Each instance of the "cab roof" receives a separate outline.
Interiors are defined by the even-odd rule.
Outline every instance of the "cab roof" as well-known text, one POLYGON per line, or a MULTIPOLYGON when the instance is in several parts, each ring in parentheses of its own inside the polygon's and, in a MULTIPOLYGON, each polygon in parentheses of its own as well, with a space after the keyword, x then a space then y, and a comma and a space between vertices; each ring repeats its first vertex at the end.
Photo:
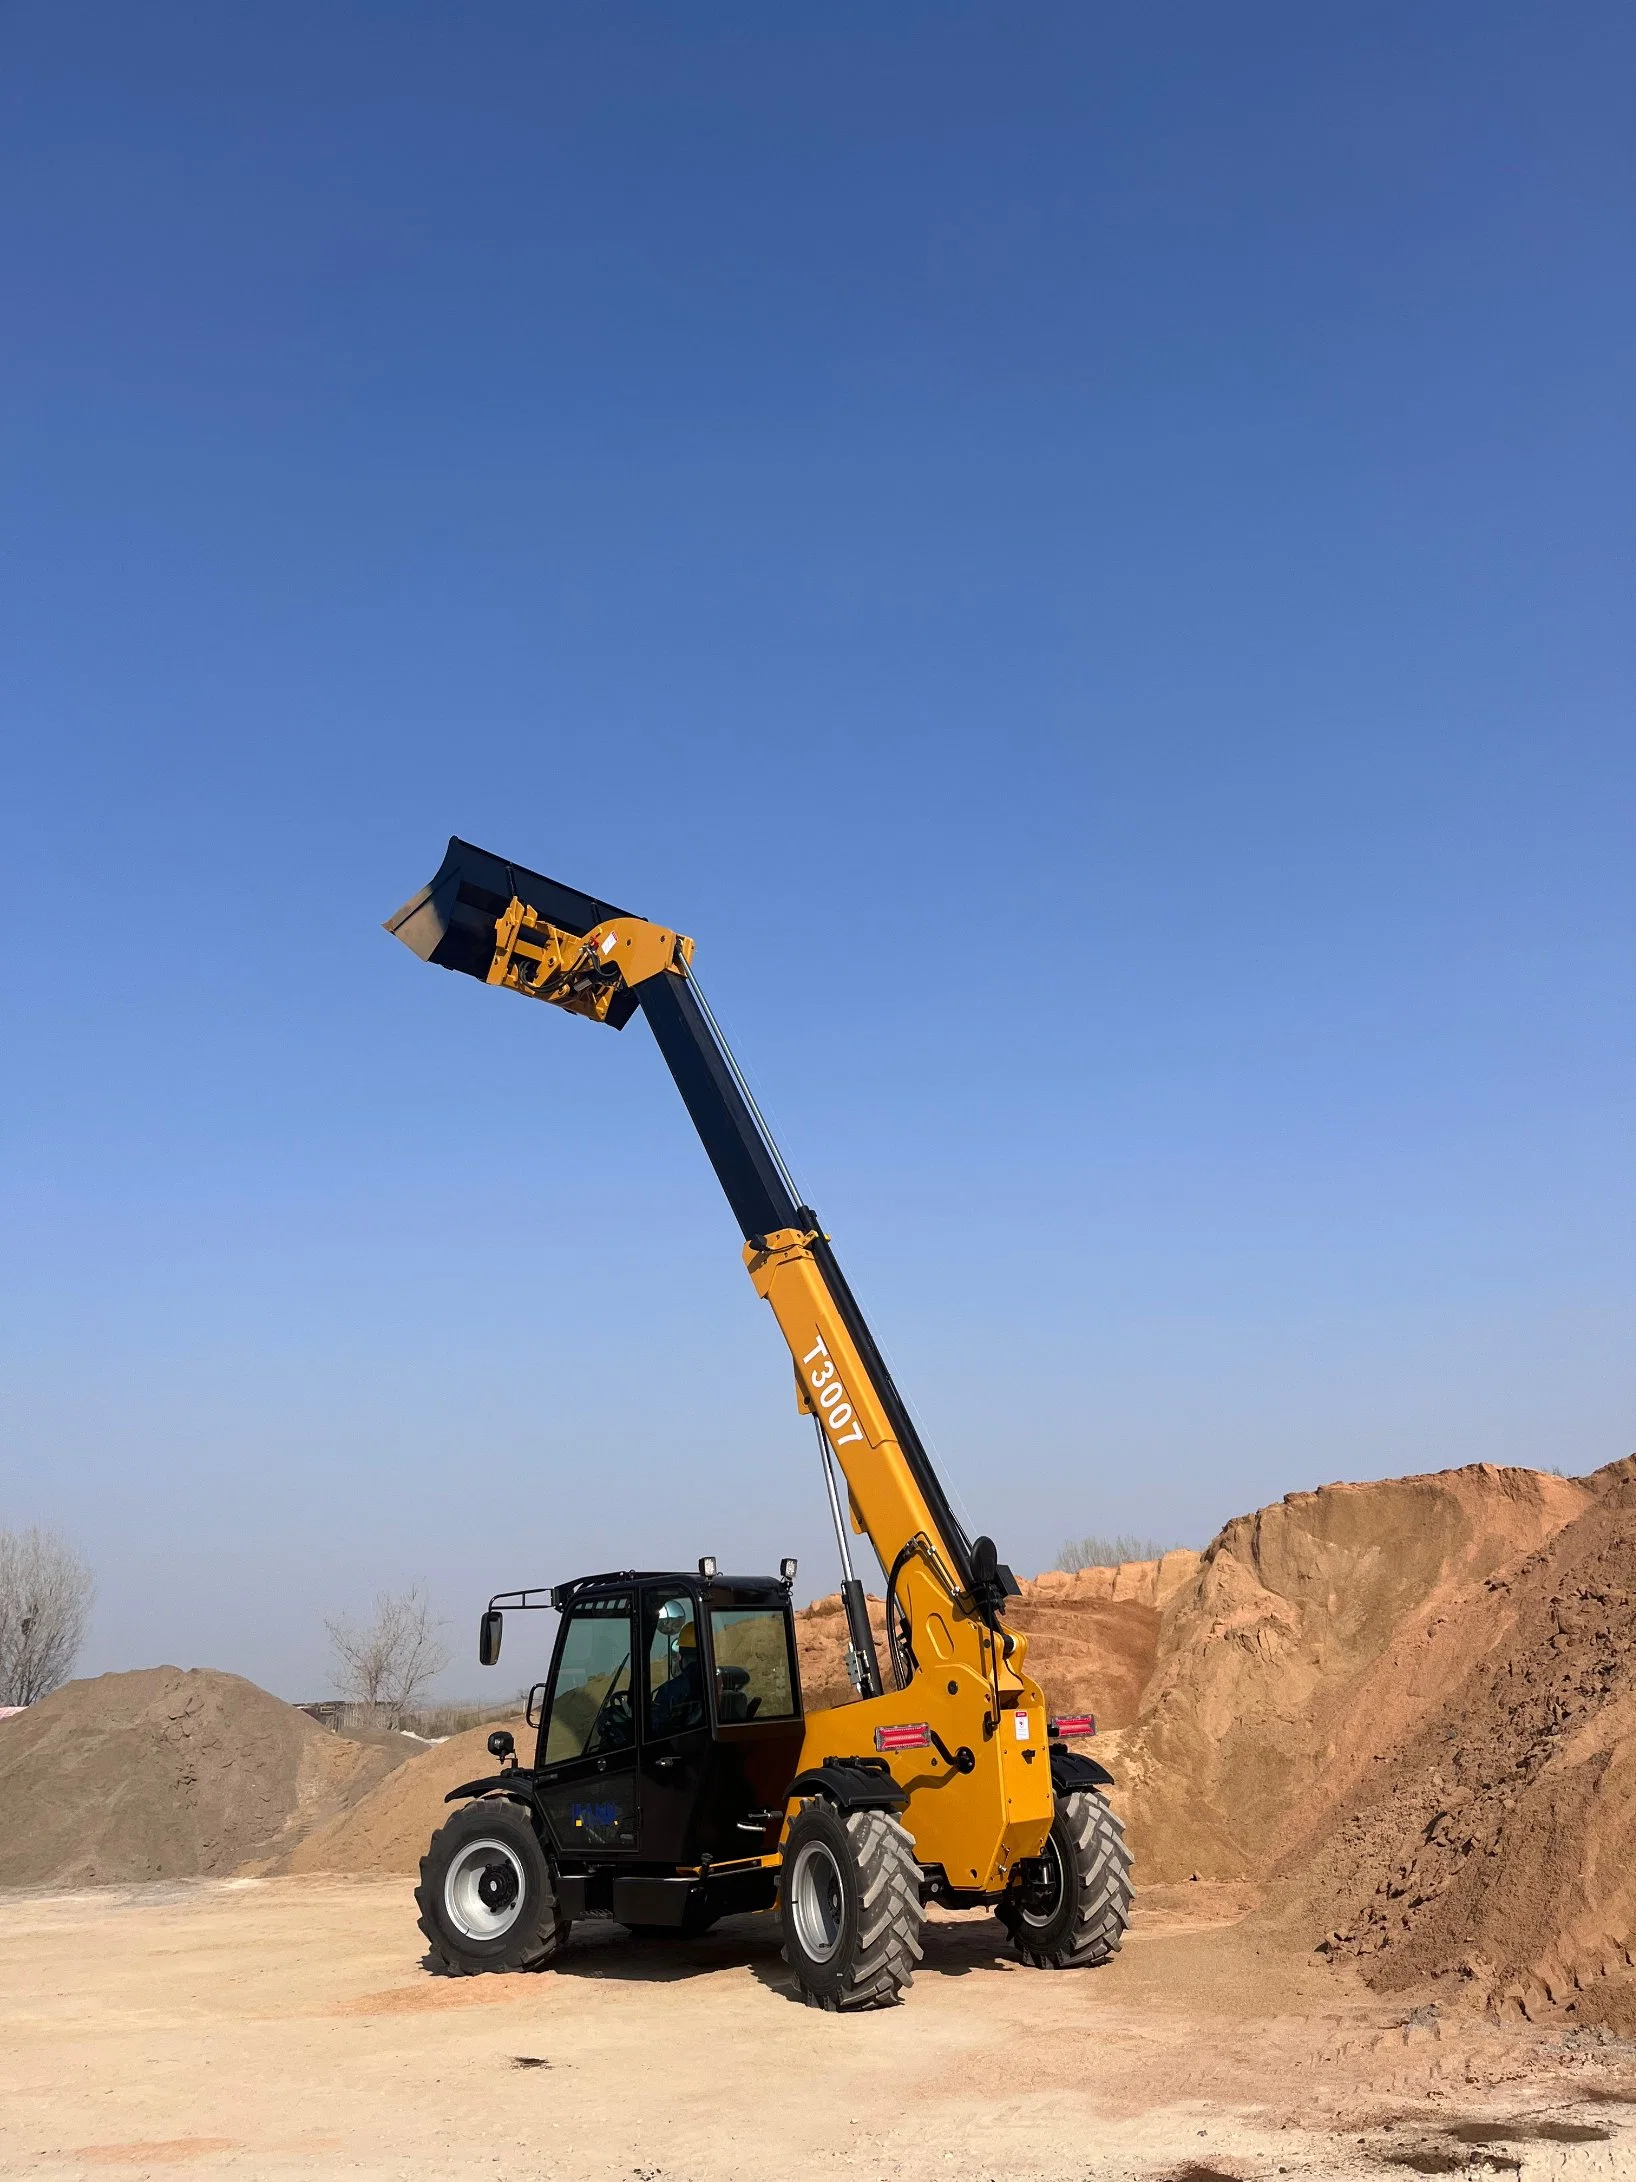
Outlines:
POLYGON ((708 1578, 695 1569, 686 1571, 666 1570, 624 1570, 603 1572, 554 1585, 552 1594, 558 1603, 566 1603, 569 1597, 597 1591, 615 1590, 642 1585, 669 1586, 704 1593, 722 1591, 788 1594, 791 1587, 781 1576, 717 1574, 708 1578))

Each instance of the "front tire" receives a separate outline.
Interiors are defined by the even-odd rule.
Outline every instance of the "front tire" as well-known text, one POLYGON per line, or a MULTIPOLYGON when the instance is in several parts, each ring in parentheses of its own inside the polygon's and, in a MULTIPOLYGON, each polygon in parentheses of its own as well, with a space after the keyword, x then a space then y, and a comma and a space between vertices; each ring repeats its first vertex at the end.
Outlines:
POLYGON ((569 1934, 552 1883, 548 1860, 525 1810, 510 1799, 486 1798, 466 1806, 436 1832, 422 1861, 416 1899, 433 1964, 447 1974, 464 1975, 540 1968, 558 1952, 569 1934))
POLYGON ((1129 1852, 1121 1823, 1103 1796, 1093 1791, 1077 1791, 1057 1798, 1056 1816, 1032 1876, 1007 1896, 996 1911, 1021 1959, 1039 1968, 1096 1967, 1108 1961, 1119 1949, 1129 1923, 1132 1898, 1129 1852))
POLYGON ((871 1810, 844 1814, 821 1798, 805 1803, 792 1825, 782 1860, 779 1896, 785 1955, 806 2003, 833 2012, 894 2005, 911 1985, 914 1967, 922 1957, 920 1875, 909 1832, 886 1812, 871 1810))

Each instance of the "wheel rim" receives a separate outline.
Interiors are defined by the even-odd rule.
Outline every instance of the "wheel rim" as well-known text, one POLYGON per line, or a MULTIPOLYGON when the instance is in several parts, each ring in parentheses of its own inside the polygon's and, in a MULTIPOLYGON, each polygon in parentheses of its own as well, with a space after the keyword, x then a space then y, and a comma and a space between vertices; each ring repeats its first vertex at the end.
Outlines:
POLYGON ((840 1948, 844 1919, 844 1893, 839 1865, 833 1851, 822 1841, 810 1841, 798 1852, 790 1883, 790 1897, 796 1934, 804 1953, 814 1963, 827 1963, 840 1948))
POLYGON ((444 1904, 450 1922, 466 1939, 492 1942, 507 1935, 521 1915, 525 1892, 525 1877, 519 1857, 507 1843, 493 1837, 477 1839, 465 1845, 450 1865, 444 1883, 444 1904))
POLYGON ((1054 1829, 1040 1855, 1041 1879, 1023 1889, 1020 1905, 1021 1921, 1032 1930, 1042 1930, 1051 1925, 1060 1913, 1064 1890, 1064 1869, 1054 1829))

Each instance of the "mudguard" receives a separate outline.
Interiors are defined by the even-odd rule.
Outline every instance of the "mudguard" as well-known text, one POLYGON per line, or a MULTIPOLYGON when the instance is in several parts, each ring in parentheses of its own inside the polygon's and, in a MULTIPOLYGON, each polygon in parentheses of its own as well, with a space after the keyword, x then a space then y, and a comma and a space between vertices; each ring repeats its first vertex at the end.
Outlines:
POLYGON ((1053 1789, 1059 1797, 1081 1789, 1096 1792, 1113 1785, 1113 1776, 1095 1761, 1057 1743, 1050 1747, 1050 1760, 1053 1789))
POLYGON ((844 1812, 879 1809, 897 1812, 908 1808, 909 1793, 893 1779, 883 1761, 877 1758, 829 1759, 797 1776, 785 1792, 786 1801, 822 1795, 844 1812))
POLYGON ((514 1768, 486 1777, 472 1780, 449 1791, 443 1800, 447 1803, 497 1792, 531 1807, 534 1800, 534 1777, 531 1770, 514 1768))

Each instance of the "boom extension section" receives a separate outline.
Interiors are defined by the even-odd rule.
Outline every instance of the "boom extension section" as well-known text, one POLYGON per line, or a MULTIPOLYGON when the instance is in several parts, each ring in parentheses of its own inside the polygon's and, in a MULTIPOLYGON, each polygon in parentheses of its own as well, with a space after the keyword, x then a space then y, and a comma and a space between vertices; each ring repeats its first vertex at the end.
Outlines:
POLYGON ((693 941, 453 838, 436 877, 385 923, 422 959, 620 1029, 639 1008, 648 1021, 741 1229, 749 1277, 775 1314, 794 1362, 799 1407, 817 1419, 847 1580, 843 1588, 862 1701, 808 1717, 803 1765, 879 1752, 910 1797, 906 1818, 919 1860, 948 1899, 993 1898, 1005 1892, 1017 1863, 1040 1855, 1055 1813, 1043 1695, 1023 1670, 1027 1640, 1003 1628, 1004 1601, 1017 1587, 987 1538, 967 1539, 816 1216, 799 1195, 692 974, 693 941), (830 1461, 840 1469, 851 1530, 870 1539, 885 1571, 892 1687, 883 1688, 861 1592, 852 1573, 830 1461))

